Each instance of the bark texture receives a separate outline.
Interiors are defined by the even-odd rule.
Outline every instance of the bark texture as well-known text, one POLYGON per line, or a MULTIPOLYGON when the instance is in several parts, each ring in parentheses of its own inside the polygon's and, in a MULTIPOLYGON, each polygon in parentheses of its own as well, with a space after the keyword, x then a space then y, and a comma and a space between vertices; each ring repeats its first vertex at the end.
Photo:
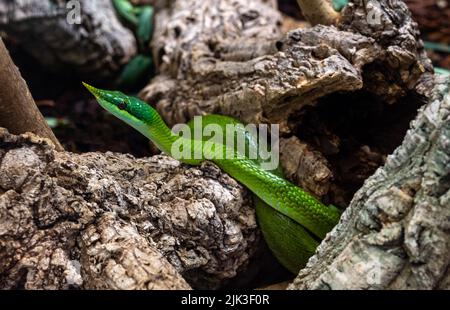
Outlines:
POLYGON ((342 13, 342 18, 339 25, 340 29, 359 33, 370 37, 384 49, 383 57, 378 58, 363 71, 364 77, 367 82, 365 84, 368 90, 381 97, 389 103, 393 103, 397 99, 412 90, 422 93, 426 92, 430 93, 433 89, 428 81, 433 78, 429 73, 433 71, 431 61, 427 56, 423 46, 423 42, 419 39, 420 34, 417 23, 413 20, 406 4, 402 1, 352 0, 345 8, 342 13), (422 89, 424 85, 426 90, 422 89))
POLYGON ((131 156, 111 153, 89 153, 81 155, 54 151, 49 142, 31 134, 14 136, 1 129, 0 134, 0 287, 36 289, 67 288, 185 289, 190 287, 214 288, 235 275, 238 269, 244 266, 255 249, 259 238, 252 204, 246 190, 212 164, 205 163, 202 167, 188 167, 166 156, 136 159, 131 156))
POLYGON ((110 0, 80 0, 75 2, 80 4, 78 12, 76 10, 79 6, 67 6, 69 0, 17 0, 17 1, 0 1, 0 31, 6 33, 7 38, 19 44, 45 67, 63 74, 75 72, 81 76, 93 80, 99 80, 111 78, 136 53, 136 43, 133 34, 120 23, 110 0))
MULTIPOLYGON (((153 104, 170 124, 185 122, 197 114, 215 113, 229 115, 251 123, 269 122, 282 124, 281 156, 288 177, 316 195, 346 205, 339 192, 354 193, 338 182, 349 175, 356 176, 356 187, 383 162, 386 151, 363 139, 354 141, 335 129, 362 118, 361 111, 371 114, 373 105, 385 112, 375 115, 378 126, 368 128, 380 134, 384 144, 391 141, 381 134, 392 130, 384 122, 394 106, 403 115, 415 110, 415 104, 427 103, 415 120, 403 143, 357 193, 340 223, 327 238, 290 288, 449 288, 449 172, 450 143, 448 83, 434 83, 431 65, 423 50, 417 29, 404 3, 398 0, 354 0, 343 10, 341 22, 337 27, 319 26, 282 33, 280 15, 270 1, 254 0, 160 1, 152 47, 159 73, 140 95, 153 104), (364 162, 356 168, 350 157, 364 162)), ((0 256, 0 287, 51 288, 188 288, 185 280, 193 287, 216 287, 238 272, 255 250, 258 236, 254 215, 247 192, 213 165, 205 164, 200 168, 184 166, 164 156, 136 159, 126 155, 93 153, 80 155, 58 152, 33 135, 15 136, 2 131, 0 135, 0 256)))
POLYGON ((336 92, 349 92, 363 89, 381 96, 388 102, 394 102, 416 87, 423 73, 432 71, 431 65, 418 38, 417 25, 412 21, 409 11, 402 1, 370 1, 380 22, 376 24, 367 18, 365 1, 354 1, 342 14, 343 21, 339 28, 320 26, 292 31, 285 35, 281 33, 281 17, 278 11, 259 0, 242 1, 224 0, 209 1, 193 0, 189 1, 173 1, 170 7, 159 12, 156 19, 155 32, 152 43, 154 58, 161 73, 142 91, 141 96, 150 103, 154 103, 167 121, 173 124, 186 121, 195 115, 205 113, 217 113, 233 116, 245 122, 259 123, 263 121, 286 124, 288 118, 305 107, 317 103, 317 99, 336 92))
POLYGON ((27 86, 18 69, 14 64, 1 38, 0 39, 0 126, 6 127, 13 133, 18 134, 28 132, 32 132, 40 136, 51 139, 57 150, 64 150, 60 144, 37 107, 27 86))
POLYGON ((419 112, 403 142, 387 160, 385 165, 366 181, 364 185, 357 193, 342 217, 340 222, 321 244, 316 254, 289 287, 291 289, 450 289, 450 103, 450 78, 436 85, 433 98, 419 112))

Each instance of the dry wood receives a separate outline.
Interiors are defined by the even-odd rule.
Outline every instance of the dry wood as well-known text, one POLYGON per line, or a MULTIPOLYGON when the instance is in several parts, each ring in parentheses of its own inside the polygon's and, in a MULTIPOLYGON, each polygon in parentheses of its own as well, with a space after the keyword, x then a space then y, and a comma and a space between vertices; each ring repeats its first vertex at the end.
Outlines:
POLYGON ((251 198, 245 189, 215 166, 207 163, 201 167, 186 166, 166 156, 136 159, 128 155, 108 153, 87 153, 81 155, 54 151, 46 141, 31 134, 19 136, 12 135, 1 129, 0 137, 0 288, 24 288, 31 289, 104 288, 150 289, 154 288, 181 289, 190 288, 186 282, 195 287, 214 288, 224 283, 246 265, 258 246, 259 236, 251 198))
POLYGON ((450 78, 438 84, 434 90, 434 96, 420 111, 402 143, 388 159, 385 165, 366 181, 363 187, 359 190, 337 226, 320 246, 316 254, 291 285, 290 289, 450 289, 450 191, 450 78))
MULTIPOLYGON (((417 28, 404 3, 400 0, 352 1, 343 12, 338 27, 317 26, 282 34, 280 15, 268 1, 257 0, 163 1, 157 15, 153 51, 160 72, 143 91, 141 96, 155 105, 169 123, 184 122, 196 114, 215 113, 230 115, 247 122, 270 122, 283 124, 282 159, 290 177, 318 196, 326 196, 336 188, 339 175, 329 159, 340 155, 343 140, 323 122, 316 122, 312 129, 313 137, 327 138, 327 148, 302 139, 298 129, 308 129, 310 117, 330 107, 338 95, 341 107, 362 107, 368 109, 373 102, 382 107, 400 106, 405 112, 414 109, 416 100, 425 105, 417 116, 403 142, 380 169, 358 191, 339 224, 322 244, 316 254, 290 287, 294 289, 343 288, 449 288, 450 226, 449 222, 450 104, 447 81, 434 83, 431 64, 424 51, 417 28)), ((258 232, 248 192, 210 163, 199 168, 189 167, 163 156, 137 160, 127 155, 94 153, 79 155, 54 151, 35 136, 15 136, 2 131, 0 135, 0 248, 1 287, 7 288, 22 285, 28 288, 68 287, 89 288, 136 288, 188 288, 181 276, 193 287, 217 287, 244 267, 257 248, 258 232), (161 275, 155 273, 155 266, 162 266, 161 275)), ((368 145, 358 144, 355 153, 375 166, 383 154, 372 150, 368 145)))
MULTIPOLYGON (((424 51, 417 28, 405 4, 401 1, 353 1, 344 10, 337 28, 320 26, 292 31, 284 36, 279 30, 276 14, 271 8, 262 6, 257 14, 251 14, 253 7, 262 5, 257 1, 216 1, 216 6, 205 6, 199 1, 191 1, 189 9, 182 1, 174 1, 172 6, 160 13, 153 44, 154 52, 161 73, 141 92, 144 98, 154 104, 170 123, 183 122, 197 114, 210 113, 228 114, 247 122, 264 122, 281 123, 286 133, 292 136, 292 128, 302 125, 297 117, 309 106, 316 106, 319 99, 325 107, 330 94, 339 92, 372 94, 385 105, 397 105, 407 100, 411 106, 417 99, 428 106, 417 118, 403 145, 389 159, 386 168, 379 170, 357 194, 341 222, 291 288, 443 288, 448 286, 448 219, 442 215, 447 212, 448 180, 448 157, 444 151, 448 137, 448 109, 442 84, 434 87, 431 64, 424 51), (229 19, 221 20, 214 9, 218 4, 229 19)), ((336 185, 328 182, 334 178, 325 173, 330 163, 307 159, 313 154, 304 143, 291 136, 291 140, 284 140, 285 150, 298 149, 298 156, 281 155, 290 162, 282 163, 291 171, 314 171, 312 164, 301 168, 301 162, 313 163, 323 168, 325 178, 311 183, 312 178, 291 173, 293 178, 317 195, 336 185)), ((362 157, 378 157, 367 146, 361 145, 362 157)), ((361 95, 359 104, 369 104, 370 100, 361 95)), ((335 147, 338 153, 340 142, 338 138, 335 147)))
POLYGON ((292 31, 285 35, 281 33, 281 15, 271 7, 265 5, 259 0, 240 1, 216 0, 212 3, 199 0, 186 1, 174 1, 170 7, 159 12, 156 19, 155 34, 152 42, 154 58, 160 73, 140 94, 143 98, 156 106, 170 124, 185 122, 198 114, 215 113, 233 116, 245 122, 258 123, 262 121, 285 124, 288 118, 308 105, 314 105, 318 99, 337 92, 348 92, 363 89, 380 96, 388 103, 393 103, 415 88, 420 78, 425 78, 424 72, 432 72, 432 67, 419 40, 417 26, 412 20, 406 7, 401 1, 383 6, 384 10, 379 11, 381 24, 373 25, 368 21, 364 1, 356 1, 345 10, 339 28, 320 26, 292 31))
POLYGON ((61 145, 46 122, 35 103, 28 88, 26 83, 23 79, 18 69, 14 64, 1 38, 0 39, 0 126, 6 127, 11 132, 17 134, 28 132, 34 133, 40 136, 51 140, 57 150, 63 150, 61 145))

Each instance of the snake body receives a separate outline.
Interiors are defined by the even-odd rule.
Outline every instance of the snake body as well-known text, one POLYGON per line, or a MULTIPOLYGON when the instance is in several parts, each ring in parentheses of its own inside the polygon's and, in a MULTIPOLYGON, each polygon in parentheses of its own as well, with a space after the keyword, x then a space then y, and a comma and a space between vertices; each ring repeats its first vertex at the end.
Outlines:
MULTIPOLYGON (((327 206, 305 191, 286 180, 278 172, 262 170, 258 161, 244 157, 231 158, 217 155, 236 151, 222 144, 207 145, 206 141, 185 138, 173 133, 153 107, 135 97, 128 96, 118 91, 101 90, 84 83, 85 87, 95 96, 100 105, 112 114, 133 127, 147 137, 162 151, 172 156, 173 144, 189 146, 188 156, 176 159, 188 164, 197 165, 207 158, 249 189, 257 196, 256 210, 259 223, 266 241, 277 259, 288 269, 296 273, 313 253, 318 244, 318 240, 323 239, 328 232, 337 224, 341 213, 333 206, 327 206), (198 151, 204 155, 200 158, 196 158, 192 155, 198 151)), ((238 122, 231 118, 214 115, 203 117, 205 124, 213 122, 223 128, 228 124, 238 122)), ((247 134, 247 143, 253 143, 251 136, 247 134)))

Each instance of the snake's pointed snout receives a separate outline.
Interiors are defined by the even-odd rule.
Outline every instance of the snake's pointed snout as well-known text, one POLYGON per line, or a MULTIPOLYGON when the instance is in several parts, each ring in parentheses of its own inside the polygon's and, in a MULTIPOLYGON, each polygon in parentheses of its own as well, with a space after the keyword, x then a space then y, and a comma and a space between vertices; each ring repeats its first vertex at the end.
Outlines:
POLYGON ((101 90, 94 87, 84 82, 82 82, 83 86, 96 97, 100 97, 101 95, 101 90))

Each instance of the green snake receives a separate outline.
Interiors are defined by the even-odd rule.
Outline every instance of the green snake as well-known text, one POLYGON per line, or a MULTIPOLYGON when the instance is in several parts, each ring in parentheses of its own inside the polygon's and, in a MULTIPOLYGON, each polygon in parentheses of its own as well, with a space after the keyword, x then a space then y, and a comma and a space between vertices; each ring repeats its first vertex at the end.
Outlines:
MULTIPOLYGON (((174 133, 166 124, 154 108, 137 98, 125 95, 123 92, 98 89, 85 83, 82 84, 91 92, 102 107, 115 116, 134 128, 149 139, 163 152, 173 157, 172 151, 174 144, 189 145, 189 156, 177 159, 187 164, 198 165, 207 159, 213 162, 223 170, 249 189, 256 197, 256 210, 257 218, 267 244, 280 263, 293 273, 297 273, 306 263, 308 259, 314 252, 320 241, 337 223, 340 217, 340 211, 332 206, 326 206, 310 194, 286 180, 282 176, 278 171, 268 171, 261 168, 258 161, 244 156, 231 158, 216 155, 236 151, 222 144, 209 145, 202 139, 189 139, 174 133), (203 157, 199 158, 190 155, 199 150, 203 157)), ((240 122, 229 117, 217 115, 202 116, 204 127, 209 123, 215 123, 225 130, 227 124, 236 124, 240 122)), ((255 143, 250 135, 246 135, 247 143, 255 143)))

